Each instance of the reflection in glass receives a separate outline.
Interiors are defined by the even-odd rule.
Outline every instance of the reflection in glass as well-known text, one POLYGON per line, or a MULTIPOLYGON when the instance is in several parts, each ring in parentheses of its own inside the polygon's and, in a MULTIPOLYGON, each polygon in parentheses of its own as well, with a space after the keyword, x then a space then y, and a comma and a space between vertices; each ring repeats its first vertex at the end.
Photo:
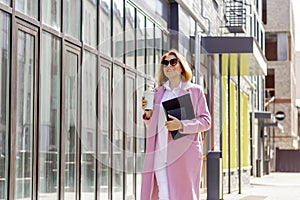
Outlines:
POLYGON ((39 1, 37 0, 16 0, 16 10, 17 10, 27 15, 36 19, 38 19, 38 13, 39 1))
POLYGON ((73 37, 79 40, 80 39, 81 23, 81 11, 80 13, 81 7, 81 1, 75 0, 77 1, 71 0, 64 0, 64 13, 63 11, 64 19, 64 32, 68 35, 73 37))
POLYGON ((134 153, 135 149, 134 145, 135 129, 134 115, 135 116, 134 110, 135 106, 135 81, 133 77, 126 77, 126 93, 127 97, 126 106, 126 133, 125 131, 126 141, 125 154, 126 158, 125 163, 126 161, 126 195, 125 199, 134 199, 134 186, 135 160, 135 155, 134 153))
MULTIPOLYGON (((10 6, 11 5, 11 0, 0 0, 0 2, 4 3, 5 4, 10 6)), ((1 196, 1 195, 0 195, 1 196)), ((1 197, 0 197, 1 198, 1 197)))
POLYGON ((126 28, 125 32, 126 42, 125 48, 126 58, 126 64, 129 66, 134 68, 135 54, 135 9, 134 7, 127 3, 126 4, 126 28))
MULTIPOLYGON (((136 185, 137 197, 141 196, 140 195, 140 189, 142 178, 141 174, 142 172, 144 160, 145 144, 146 132, 146 128, 142 119, 143 112, 142 109, 136 109, 136 113, 137 117, 136 118, 137 122, 136 141, 136 185)), ((142 77, 138 76, 137 79, 137 85, 138 85, 136 93, 137 97, 137 103, 136 108, 141 108, 142 105, 140 100, 143 95, 143 91, 145 90, 145 79, 142 77)))
POLYGON ((8 91, 9 84, 10 64, 9 60, 10 56, 10 20, 9 15, 5 14, 4 12, 0 11, 0 38, 2 38, 0 41, 0 199, 6 199, 8 182, 7 181, 8 173, 7 175, 8 170, 7 170, 9 159, 8 155, 9 137, 9 89, 8 91))
POLYGON ((42 10, 43 8, 42 16, 42 22, 52 27, 57 30, 60 30, 61 28, 61 1, 59 0, 49 0, 45 1, 45 0, 40 2, 42 2, 42 10))
POLYGON ((101 19, 100 28, 100 47, 101 53, 102 53, 108 56, 111 56, 111 0, 99 0, 100 8, 100 21, 101 19))
POLYGON ((110 158, 109 160, 110 154, 110 99, 110 88, 111 90, 110 81, 110 74, 109 69, 104 66, 101 66, 100 71, 101 69, 100 78, 100 118, 100 142, 101 140, 100 149, 100 160, 101 164, 100 169, 101 170, 100 177, 100 188, 101 198, 99 199, 109 199, 108 193, 109 189, 110 173, 109 166, 110 168, 110 158))
POLYGON ((85 51, 83 56, 82 81, 81 80, 82 88, 82 92, 81 99, 82 97, 81 118, 81 181, 81 199, 95 199, 96 183, 95 179, 96 171, 96 143, 97 139, 96 136, 97 132, 97 128, 96 121, 97 123, 96 108, 97 82, 97 57, 89 52, 85 51))
POLYGON ((91 46, 96 47, 97 43, 97 1, 95 0, 84 0, 83 3, 83 30, 82 28, 83 39, 84 43, 85 43, 91 46))
POLYGON ((34 95, 33 90, 35 61, 34 50, 35 41, 33 36, 22 31, 18 31, 17 64, 17 78, 16 83, 17 85, 16 102, 16 155, 15 159, 16 165, 16 178, 15 193, 17 199, 30 198, 32 197, 32 168, 33 146, 33 105, 34 95))
POLYGON ((122 199, 123 195, 123 144, 124 138, 123 140, 124 130, 124 75, 123 68, 114 65, 114 81, 113 86, 114 90, 113 97, 113 114, 114 118, 113 123, 113 157, 112 161, 113 173, 112 181, 113 191, 113 199, 116 200, 122 199))
POLYGON ((59 150, 60 122, 60 82, 61 60, 61 43, 59 39, 43 31, 42 38, 42 50, 40 74, 40 79, 44 81, 40 81, 40 110, 39 141, 40 161, 39 159, 40 167, 40 175, 39 179, 40 183, 39 194, 39 199, 48 199, 51 195, 51 199, 58 199, 58 194, 59 150))
POLYGON ((140 72, 145 72, 145 19, 144 15, 139 12, 137 12, 137 26, 136 33, 137 47, 136 52, 137 50, 137 70, 142 71, 140 72))
POLYGON ((154 71, 155 69, 154 74, 156 74, 157 73, 160 60, 160 59, 162 55, 163 46, 162 45, 162 31, 157 27, 155 27, 155 64, 154 71))
POLYGON ((170 39, 167 33, 163 33, 163 53, 167 53, 170 47, 170 39))
POLYGON ((113 7, 113 14, 114 12, 113 19, 113 33, 114 51, 114 58, 119 60, 119 61, 123 62, 124 50, 124 45, 123 41, 124 41, 123 37, 124 31, 124 25, 123 18, 124 16, 123 11, 124 1, 122 0, 114 0, 113 7))
POLYGON ((64 131, 65 139, 65 176, 64 180, 65 194, 65 199, 76 199, 76 172, 77 142, 77 135, 78 133, 77 126, 77 78, 78 56, 68 51, 66 53, 66 70, 64 79, 65 85, 65 109, 64 113, 65 117, 65 127, 64 131))
POLYGON ((154 25, 148 18, 146 21, 146 37, 147 59, 146 63, 147 61, 146 67, 147 65, 147 74, 148 74, 154 78, 155 78, 154 75, 154 25))

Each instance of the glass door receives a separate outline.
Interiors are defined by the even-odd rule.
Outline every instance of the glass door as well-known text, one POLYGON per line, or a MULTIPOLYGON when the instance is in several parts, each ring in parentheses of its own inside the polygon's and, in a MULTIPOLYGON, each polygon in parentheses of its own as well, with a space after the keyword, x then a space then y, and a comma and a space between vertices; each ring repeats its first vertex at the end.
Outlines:
POLYGON ((10 16, 4 12, 0 11, 0 38, 3 38, 0 42, 0 53, 1 51, 0 58, 0 199, 8 199, 7 195, 8 181, 8 172, 9 152, 9 136, 10 138, 9 129, 9 104, 10 100, 9 97, 10 89, 9 91, 10 76, 11 62, 10 64, 11 42, 10 44, 11 38, 10 25, 11 21, 10 16))
POLYGON ((80 62, 80 49, 77 48, 71 45, 66 45, 65 48, 63 57, 64 61, 63 70, 63 77, 62 81, 63 85, 62 98, 62 133, 63 131, 62 140, 62 173, 64 176, 62 182, 63 187, 61 188, 62 192, 61 198, 69 200, 74 199, 78 199, 79 195, 79 170, 78 166, 80 162, 79 157, 78 149, 80 136, 79 135, 80 131, 79 122, 78 116, 80 116, 79 99, 79 89, 78 85, 80 82, 79 78, 80 76, 80 72, 79 68, 80 62))
POLYGON ((16 29, 16 34, 13 40, 13 48, 15 48, 16 53, 12 65, 12 111, 11 119, 12 125, 12 157, 11 164, 13 173, 11 175, 12 180, 11 182, 14 186, 14 193, 12 193, 10 197, 14 199, 32 199, 35 194, 35 180, 33 176, 36 172, 35 166, 36 156, 33 149, 36 149, 35 142, 36 136, 36 90, 35 86, 37 73, 37 47, 38 43, 37 30, 22 25, 17 22, 16 29))

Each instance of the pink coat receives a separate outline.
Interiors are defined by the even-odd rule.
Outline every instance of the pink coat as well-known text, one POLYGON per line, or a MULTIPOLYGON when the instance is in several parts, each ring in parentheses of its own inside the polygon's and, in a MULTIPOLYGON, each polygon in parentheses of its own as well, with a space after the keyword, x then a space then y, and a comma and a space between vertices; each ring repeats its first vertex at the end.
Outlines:
MULTIPOLYGON (((170 200, 199 200, 200 192, 200 183, 202 163, 203 154, 202 153, 202 142, 200 133, 209 129, 211 124, 211 119, 204 94, 201 88, 197 85, 193 84, 190 82, 183 82, 178 97, 190 92, 196 118, 192 120, 182 120, 183 129, 181 132, 189 135, 176 140, 172 140, 170 133, 169 133, 167 153, 167 175, 168 179, 170 200)), ((149 120, 143 118, 148 129, 147 134, 146 151, 144 163, 144 168, 142 177, 141 200, 154 200, 158 199, 158 189, 156 179, 154 173, 154 161, 158 119, 159 108, 165 89, 163 86, 155 88, 154 105, 152 116, 149 120)))

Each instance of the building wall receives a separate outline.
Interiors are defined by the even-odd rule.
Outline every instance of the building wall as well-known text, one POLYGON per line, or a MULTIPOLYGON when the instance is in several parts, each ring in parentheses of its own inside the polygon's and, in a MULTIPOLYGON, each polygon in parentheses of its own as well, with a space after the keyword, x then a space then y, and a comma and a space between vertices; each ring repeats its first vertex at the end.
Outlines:
MULTIPOLYGON (((296 73, 296 102, 298 117, 298 137, 300 138, 300 89, 299 91, 300 85, 300 53, 298 50, 296 53, 295 65, 296 73)), ((300 140, 298 142, 298 148, 300 148, 300 140)))
POLYGON ((274 0, 270 1, 267 1, 267 22, 264 27, 266 32, 286 32, 290 31, 292 26, 291 24, 292 22, 290 17, 291 9, 291 0, 278 0, 272 1, 274 0))
MULTIPOLYGON (((272 104, 271 102, 269 110, 274 114, 278 111, 282 111, 286 114, 286 118, 280 122, 284 129, 284 133, 276 127, 275 130, 276 137, 275 147, 286 148, 298 148, 297 137, 298 128, 297 125, 298 118, 296 110, 296 100, 295 96, 296 92, 295 52, 294 45, 294 26, 293 11, 291 5, 291 1, 276 0, 274 1, 267 1, 267 22, 265 25, 268 41, 271 41, 269 36, 273 37, 275 42, 267 42, 266 55, 269 60, 268 65, 268 69, 274 70, 275 84, 275 100, 272 104)), ((270 98, 270 96, 266 96, 266 98, 270 98)))
POLYGON ((296 103, 299 108, 300 104, 300 89, 299 91, 300 83, 300 52, 298 52, 300 51, 296 52, 295 64, 296 74, 296 99, 297 103, 296 103))

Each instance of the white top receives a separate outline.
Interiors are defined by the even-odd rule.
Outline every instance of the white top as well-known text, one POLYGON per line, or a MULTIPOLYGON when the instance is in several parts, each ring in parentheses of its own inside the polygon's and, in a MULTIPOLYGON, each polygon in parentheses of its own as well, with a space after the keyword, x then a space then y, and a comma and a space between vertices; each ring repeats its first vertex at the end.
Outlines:
POLYGON ((181 87, 181 81, 177 88, 171 89, 169 86, 169 81, 168 81, 162 86, 164 86, 166 90, 162 99, 160 106, 159 114, 158 119, 158 133, 156 146, 155 163, 155 169, 157 170, 166 167, 167 155, 168 132, 167 127, 166 129, 165 123, 167 120, 165 112, 163 107, 161 103, 170 99, 178 97, 179 92, 181 87))

